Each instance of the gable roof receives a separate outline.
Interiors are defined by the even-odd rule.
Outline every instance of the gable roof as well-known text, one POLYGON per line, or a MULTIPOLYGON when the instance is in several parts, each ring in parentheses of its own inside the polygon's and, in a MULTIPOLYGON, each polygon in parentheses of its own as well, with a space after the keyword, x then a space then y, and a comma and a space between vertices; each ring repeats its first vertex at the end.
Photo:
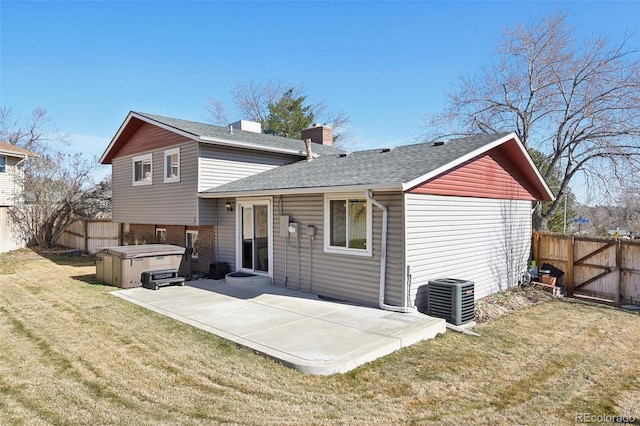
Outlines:
POLYGON ((214 198, 245 195, 341 191, 361 189, 393 189, 406 191, 448 171, 498 146, 506 145, 511 157, 520 167, 525 178, 530 181, 543 200, 553 200, 553 195, 514 132, 501 134, 480 135, 453 140, 443 144, 423 143, 408 145, 390 149, 378 149, 355 152, 347 155, 327 155, 316 158, 311 161, 302 161, 283 166, 255 175, 225 184, 200 193, 202 198, 214 198))
POLYGON ((39 157, 39 155, 31 151, 6 142, 0 141, 0 155, 4 155, 16 157, 20 158, 33 157, 39 157))
MULTIPOLYGON (((138 112, 131 111, 99 160, 101 164, 110 164, 115 155, 131 136, 145 122, 175 133, 199 142, 261 151, 281 153, 306 157, 304 141, 277 136, 234 129, 232 131, 227 127, 138 112)), ((335 147, 317 144, 313 144, 313 151, 319 155, 343 152, 335 147)))

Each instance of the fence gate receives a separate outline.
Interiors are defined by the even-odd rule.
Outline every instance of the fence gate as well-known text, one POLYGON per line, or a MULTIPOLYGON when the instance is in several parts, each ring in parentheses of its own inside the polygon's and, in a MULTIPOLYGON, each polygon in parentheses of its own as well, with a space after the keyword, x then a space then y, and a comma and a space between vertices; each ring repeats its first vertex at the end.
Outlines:
POLYGON ((612 240, 603 240, 582 238, 574 243, 573 263, 573 287, 570 292, 575 296, 595 297, 620 304, 620 297, 621 249, 620 241, 612 240))
POLYGON ((619 304, 624 303, 640 303, 640 242, 634 241, 598 238, 578 237, 564 235, 535 232, 533 236, 533 255, 539 266, 548 263, 560 269, 565 271, 564 282, 567 288, 568 293, 577 297, 595 298, 619 304))

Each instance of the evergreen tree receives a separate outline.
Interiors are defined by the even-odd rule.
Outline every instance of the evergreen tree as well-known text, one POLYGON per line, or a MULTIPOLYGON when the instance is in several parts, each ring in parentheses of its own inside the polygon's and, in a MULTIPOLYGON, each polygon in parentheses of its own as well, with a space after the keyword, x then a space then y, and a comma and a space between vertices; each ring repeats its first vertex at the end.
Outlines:
POLYGON ((293 87, 285 92, 278 101, 268 105, 269 115, 262 123, 264 133, 297 139, 301 139, 301 131, 311 126, 314 119, 313 106, 305 104, 306 96, 296 96, 293 87))

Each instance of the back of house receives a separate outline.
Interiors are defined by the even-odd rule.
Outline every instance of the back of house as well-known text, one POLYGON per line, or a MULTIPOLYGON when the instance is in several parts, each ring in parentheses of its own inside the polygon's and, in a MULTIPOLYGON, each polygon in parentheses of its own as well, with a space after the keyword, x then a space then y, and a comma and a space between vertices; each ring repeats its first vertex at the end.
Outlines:
POLYGON ((428 281, 449 276, 474 282, 476 299, 516 283, 526 270, 531 234, 531 207, 534 202, 553 199, 550 191, 515 134, 480 135, 442 143, 422 143, 391 148, 345 153, 333 147, 330 128, 319 126, 304 131, 303 138, 313 139, 312 143, 262 134, 256 124, 241 123, 226 128, 132 111, 101 158, 102 164, 113 164, 113 220, 126 225, 128 243, 168 243, 194 248, 193 270, 207 275, 213 266, 224 264, 229 270, 269 277, 273 284, 315 293, 330 298, 403 311, 424 305, 428 281))

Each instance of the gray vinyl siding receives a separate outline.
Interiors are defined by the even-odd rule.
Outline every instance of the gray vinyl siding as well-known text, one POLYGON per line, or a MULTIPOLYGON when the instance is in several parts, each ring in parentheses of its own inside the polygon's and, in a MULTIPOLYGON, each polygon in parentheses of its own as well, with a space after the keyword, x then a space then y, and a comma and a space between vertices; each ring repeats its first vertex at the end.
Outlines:
POLYGON ((20 158, 2 155, 6 157, 6 165, 5 172, 0 174, 0 206, 14 206, 14 199, 16 188, 16 165, 20 158))
MULTIPOLYGON (((273 284, 302 290, 341 300, 377 306, 378 302, 382 220, 382 211, 373 205, 373 257, 367 257, 328 253, 324 253, 324 195, 320 194, 276 196, 273 201, 274 261, 273 284), (279 215, 290 215, 290 221, 297 222, 300 228, 300 239, 279 237, 279 215), (308 225, 316 226, 317 233, 313 240, 305 233, 308 225)), ((403 211, 402 197, 400 193, 381 193, 374 194, 374 197, 389 209, 389 219, 387 277, 385 300, 388 304, 401 305, 403 298, 404 269, 403 254, 404 234, 402 230, 403 211)))
POLYGON ((280 154, 229 148, 205 144, 201 144, 199 161, 200 177, 198 188, 199 191, 207 190, 229 182, 253 175, 289 163, 300 160, 300 157, 280 154))
POLYGON ((130 155, 113 159, 112 167, 113 191, 113 220, 117 222, 144 224, 189 225, 199 225, 197 187, 197 143, 187 143, 179 145, 167 147, 152 152, 152 185, 133 186, 132 181, 132 157, 143 154, 130 155), (180 146, 180 182, 164 183, 164 151, 180 146))
MULTIPOLYGON (((206 205, 208 209, 215 211, 215 233, 215 254, 214 261, 222 263, 227 263, 231 271, 235 271, 236 243, 236 225, 235 221, 236 215, 235 209, 233 212, 228 212, 224 205, 227 200, 219 199, 206 199, 201 201, 206 205)), ((235 204, 235 200, 232 199, 231 201, 235 204)))
POLYGON ((426 305, 426 285, 429 280, 441 278, 455 278, 474 281, 476 300, 516 284, 526 270, 531 240, 531 201, 523 201, 412 194, 406 194, 406 220, 407 264, 412 267, 412 286, 411 297, 417 307, 426 305))

